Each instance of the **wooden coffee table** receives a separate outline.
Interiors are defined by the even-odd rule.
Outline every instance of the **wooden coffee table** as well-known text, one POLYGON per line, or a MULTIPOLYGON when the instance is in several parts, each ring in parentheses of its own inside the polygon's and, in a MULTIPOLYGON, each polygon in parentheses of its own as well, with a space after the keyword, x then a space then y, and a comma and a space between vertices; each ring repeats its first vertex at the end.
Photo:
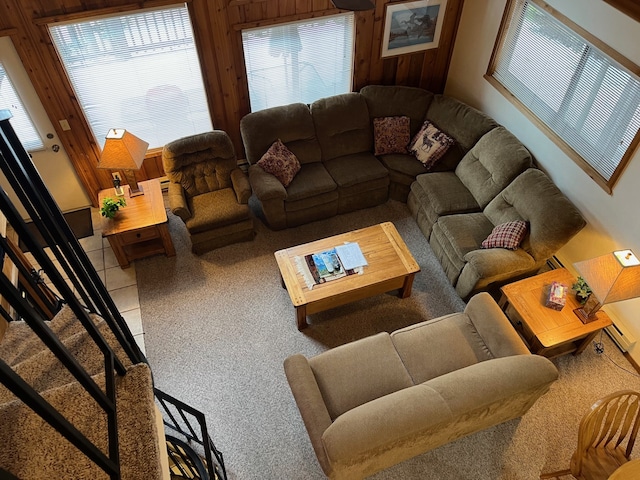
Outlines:
POLYGON ((283 285, 287 290, 296 311, 297 326, 300 331, 307 326, 307 315, 327 310, 342 305, 398 289, 400 298, 410 297, 414 277, 420 268, 392 223, 387 222, 381 224, 326 238, 275 252, 275 257, 281 274, 283 285), (364 274, 355 274, 314 286, 310 290, 297 267, 296 258, 330 249, 346 242, 357 242, 368 264, 364 269, 364 274))
POLYGON ((557 281, 570 287, 576 280, 566 269, 556 269, 506 285, 501 288, 502 294, 499 303, 518 332, 528 345, 531 352, 550 358, 572 352, 577 355, 585 349, 602 329, 613 323, 603 310, 597 311, 597 319, 585 325, 572 310, 580 306, 571 291, 568 295, 565 306, 560 312, 545 306, 547 290, 552 281, 557 281))

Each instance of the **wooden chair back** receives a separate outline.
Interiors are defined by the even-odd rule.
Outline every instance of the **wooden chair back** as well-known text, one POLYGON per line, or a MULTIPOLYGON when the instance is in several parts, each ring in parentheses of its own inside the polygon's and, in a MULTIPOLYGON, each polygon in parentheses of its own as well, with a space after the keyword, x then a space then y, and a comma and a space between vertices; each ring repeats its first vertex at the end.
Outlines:
POLYGON ((603 459, 598 464, 611 464, 610 460, 614 459, 621 464, 629 460, 637 435, 640 424, 640 393, 629 390, 623 390, 609 395, 599 400, 592 406, 590 411, 583 419, 580 425, 578 436, 578 446, 572 461, 572 473, 580 479, 583 475, 583 469, 588 469, 594 458, 603 459))

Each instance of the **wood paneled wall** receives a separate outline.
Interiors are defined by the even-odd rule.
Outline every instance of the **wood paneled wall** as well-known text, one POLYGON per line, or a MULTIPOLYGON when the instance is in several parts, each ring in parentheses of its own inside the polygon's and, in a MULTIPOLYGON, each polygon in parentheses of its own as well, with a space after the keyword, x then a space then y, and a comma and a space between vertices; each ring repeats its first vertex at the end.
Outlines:
MULTIPOLYGON (((175 0, 153 0, 147 1, 117 0, 0 0, 0 34, 10 35, 40 98, 70 158, 91 198, 97 199, 97 190, 111 186, 110 173, 96 169, 100 153, 48 35, 47 24, 55 22, 157 6, 175 4, 175 0), (72 130, 62 131, 58 122, 67 118, 72 130)), ((239 159, 243 157, 239 126, 240 119, 250 111, 241 39, 241 29, 339 13, 330 0, 190 0, 188 4, 196 38, 211 115, 215 128, 226 130, 233 140, 239 159)), ((353 91, 369 84, 392 84, 422 87, 435 92, 443 91, 456 32, 464 0, 448 0, 438 48, 385 59, 380 58, 381 41, 387 0, 375 0, 375 10, 356 13, 355 68, 353 91)), ((150 151, 137 177, 141 180, 164 175, 159 151, 150 151)))

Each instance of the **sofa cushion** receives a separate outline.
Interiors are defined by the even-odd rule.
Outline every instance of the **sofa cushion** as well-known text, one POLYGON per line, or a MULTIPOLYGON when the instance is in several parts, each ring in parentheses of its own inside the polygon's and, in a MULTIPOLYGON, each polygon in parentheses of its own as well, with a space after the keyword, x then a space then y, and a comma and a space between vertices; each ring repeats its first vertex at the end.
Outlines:
POLYGON ((494 227, 491 233, 481 244, 481 248, 503 248, 511 250, 517 249, 522 241, 525 237, 527 232, 527 225, 525 221, 519 220, 514 220, 514 221, 503 223, 494 227))
POLYGON ((247 205, 238 203, 235 193, 232 188, 225 188, 193 197, 187 200, 191 212, 197 212, 197 215, 193 215, 184 222, 190 234, 193 234, 206 231, 246 220, 250 218, 250 212, 247 205))
POLYGON ((454 371, 493 357, 471 320, 465 313, 457 313, 412 325, 396 331, 391 334, 391 339, 414 383, 419 384, 441 375, 454 371), (441 341, 446 338, 446 342, 441 341))
POLYGON ((542 262, 551 256, 585 226, 586 222, 578 210, 571 202, 543 172, 537 169, 531 168, 522 173, 485 207, 484 214, 495 225, 514 220, 523 220, 528 222, 530 232, 520 246, 538 262, 542 262))
POLYGON ((340 188, 347 188, 374 180, 383 179, 388 178, 388 172, 379 160, 369 152, 362 152, 338 157, 322 162, 331 176, 340 188))
POLYGON ((395 349, 388 333, 384 332, 366 338, 354 343, 339 346, 309 360, 310 365, 330 416, 333 421, 344 413, 377 398, 413 385, 412 381, 395 349), (369 380, 376 378, 375 383, 369 380))
POLYGON ((410 118, 411 136, 415 135, 422 125, 428 107, 434 95, 428 91, 417 87, 397 86, 370 85, 364 87, 360 90, 360 94, 365 98, 371 118, 397 116, 405 115, 410 118))
POLYGON ((373 144, 373 134, 369 115, 365 99, 357 93, 348 93, 322 98, 312 103, 310 108, 317 136, 322 152, 322 159, 327 160, 346 155, 363 152, 371 152, 373 144))
POLYGON ((396 153, 403 154, 408 154, 407 148, 411 139, 410 134, 410 119, 406 116, 398 116, 394 117, 382 117, 373 119, 374 135, 374 155, 380 155, 396 153))
POLYGON ((240 129, 247 160, 251 165, 255 164, 276 140, 280 139, 296 156, 301 164, 319 162, 321 158, 320 146, 316 137, 313 121, 308 106, 302 103, 295 103, 288 105, 274 107, 250 113, 241 119, 240 129))
POLYGON ((409 147, 410 152, 415 155, 418 160, 423 164, 427 171, 431 170, 438 161, 454 143, 454 140, 436 126, 436 125, 429 121, 425 121, 422 127, 413 138, 409 147))
POLYGON ((412 189, 420 198, 422 204, 438 216, 460 213, 478 212, 481 209, 471 194, 453 172, 435 172, 417 176, 412 189))
POLYGON ((302 165, 300 170, 286 190, 287 194, 286 202, 292 202, 312 197, 329 192, 335 191, 337 187, 336 183, 322 163, 318 162, 309 164, 302 165))
POLYGON ((286 187, 290 184, 293 179, 300 169, 300 164, 296 156, 278 139, 265 153, 257 163, 264 170, 273 175, 286 187))
POLYGON ((456 174, 473 195, 482 209, 502 190, 523 171, 532 166, 532 158, 528 151, 516 137, 503 127, 500 126, 483 135, 468 153, 463 158, 455 170, 456 174))

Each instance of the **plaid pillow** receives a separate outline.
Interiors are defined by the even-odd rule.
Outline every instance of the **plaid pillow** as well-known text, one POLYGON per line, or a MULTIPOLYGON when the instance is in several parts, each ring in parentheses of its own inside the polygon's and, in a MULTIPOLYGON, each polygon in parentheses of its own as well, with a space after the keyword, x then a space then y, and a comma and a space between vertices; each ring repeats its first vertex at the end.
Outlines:
POLYGON ((527 225, 525 221, 519 220, 507 222, 494 227, 491 234, 482 242, 482 248, 503 248, 513 250, 517 249, 527 233, 527 225))
POLYGON ((421 161, 428 171, 429 171, 446 152, 455 141, 445 133, 438 129, 434 124, 427 120, 419 131, 414 137, 409 148, 410 152, 415 155, 417 159, 421 161))
POLYGON ((407 149, 410 139, 410 119, 406 116, 399 116, 395 117, 382 117, 373 119, 375 155, 393 154, 394 153, 405 154, 409 153, 407 149))
POLYGON ((268 150, 256 164, 261 167, 268 173, 272 174, 281 182, 284 187, 288 186, 299 171, 301 166, 296 156, 278 139, 268 150))

